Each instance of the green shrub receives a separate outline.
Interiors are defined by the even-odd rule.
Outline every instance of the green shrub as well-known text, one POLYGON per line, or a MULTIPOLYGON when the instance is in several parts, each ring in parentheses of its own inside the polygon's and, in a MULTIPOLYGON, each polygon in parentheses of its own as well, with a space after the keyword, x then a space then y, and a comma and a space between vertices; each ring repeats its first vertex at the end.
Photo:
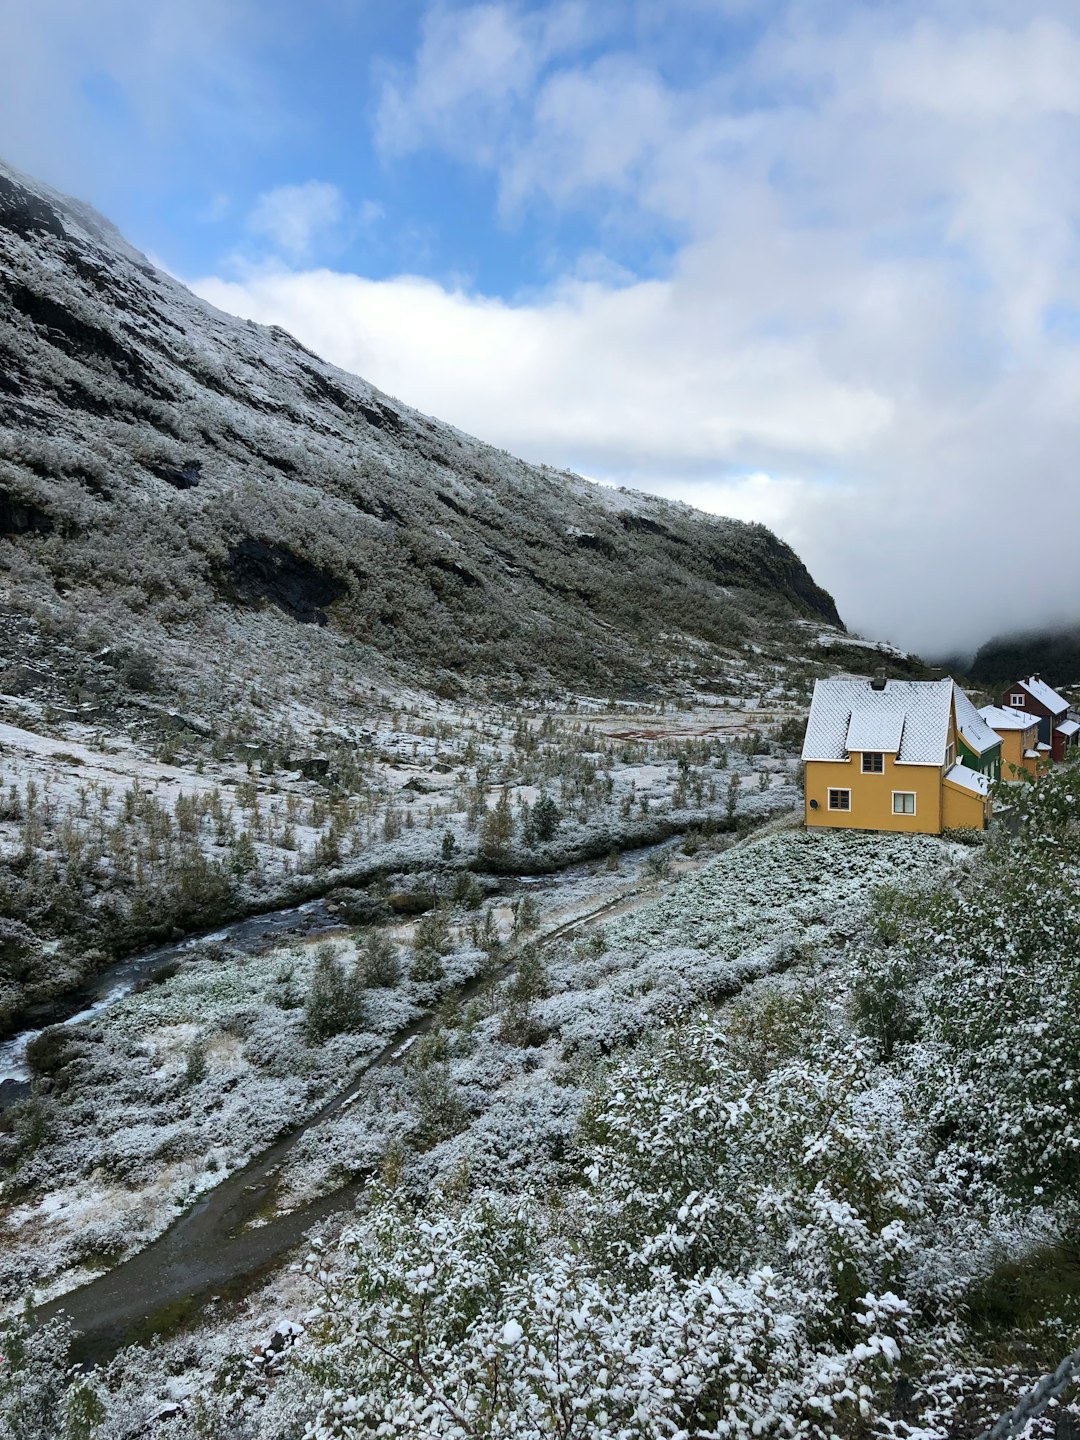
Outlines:
POLYGON ((365 984, 371 987, 393 987, 400 982, 402 969, 396 946, 384 932, 372 931, 366 938, 361 959, 361 963, 365 984))
POLYGON ((35 1076, 53 1079, 74 1056, 73 1044, 74 1038, 69 1028, 61 1025, 54 1025, 43 1030, 28 1042, 25 1054, 27 1064, 35 1076))
POLYGON ((190 1087, 197 1085, 205 1078, 207 1071, 207 1049, 205 1037, 198 1037, 189 1047, 186 1054, 185 1075, 186 1084, 190 1087))
POLYGON ((441 979, 445 973, 441 959, 453 949, 448 913, 441 905, 421 917, 417 924, 413 938, 414 957, 411 969, 411 979, 421 983, 430 983, 441 979))
POLYGON ((324 944, 318 947, 314 972, 305 1005, 304 1032, 309 1043, 319 1043, 342 1033, 354 1033, 362 1030, 367 1022, 367 1009, 362 972, 357 964, 347 971, 334 945, 324 944))
POLYGON ((468 1122, 468 1111, 451 1080, 448 1066, 443 1062, 434 1062, 423 1065, 411 1067, 409 1071, 409 1091, 416 1120, 415 1141, 419 1149, 427 1149, 461 1131, 468 1122))

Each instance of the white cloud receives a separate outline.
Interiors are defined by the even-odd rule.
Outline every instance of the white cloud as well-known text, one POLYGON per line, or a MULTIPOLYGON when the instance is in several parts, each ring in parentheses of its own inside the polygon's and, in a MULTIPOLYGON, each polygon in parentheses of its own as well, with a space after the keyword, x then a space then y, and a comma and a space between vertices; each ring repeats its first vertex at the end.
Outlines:
POLYGON ((334 233, 346 217, 345 200, 339 188, 331 183, 312 180, 301 184, 280 186, 260 194, 248 218, 247 227, 254 234, 268 239, 281 255, 295 262, 302 262, 310 257, 318 243, 334 233))
POLYGON ((119 169, 151 180, 176 153, 181 136, 185 147, 236 145, 257 136, 263 141, 280 130, 284 108, 276 88, 252 63, 253 37, 266 37, 277 25, 278 0, 186 0, 183 5, 148 3, 144 0, 35 0, 31 5, 12 2, 2 5, 4 82, 0 87, 0 151, 8 160, 66 190, 81 194, 108 191, 119 169))
POLYGON ((376 121, 376 140, 386 155, 402 155, 433 141, 458 155, 481 162, 493 158, 505 138, 501 132, 516 103, 528 95, 546 61, 578 43, 589 30, 588 6, 570 1, 529 13, 501 2, 454 7, 446 3, 434 5, 426 14, 415 64, 410 68, 393 67, 386 71, 376 121))
POLYGON ((250 317, 283 324, 316 350, 409 402, 536 459, 578 456, 578 463, 645 471, 668 465, 679 470, 726 465, 749 453, 794 453, 820 460, 856 452, 890 424, 891 403, 868 386, 844 383, 825 373, 810 345, 736 333, 730 316, 706 294, 691 298, 683 281, 645 282, 616 289, 585 282, 566 283, 544 300, 518 306, 450 290, 414 276, 379 282, 330 271, 296 273, 260 271, 237 283, 205 278, 195 286, 206 299, 250 317))
POLYGON ((779 6, 759 45, 731 69, 681 88, 642 51, 581 56, 582 12, 569 10, 555 39, 519 6, 491 4, 433 11, 413 70, 395 72, 384 87, 380 134, 387 155, 429 144, 496 174, 507 216, 527 217, 534 204, 600 219, 576 274, 511 303, 409 275, 379 282, 323 270, 202 280, 199 291, 228 309, 288 327, 316 350, 413 404, 516 452, 771 524, 795 545, 856 628, 928 650, 978 642, 992 631, 1068 613, 1080 503, 1074 460, 1080 452, 1080 346, 1045 323, 1053 306, 1080 306, 1080 72, 1080 28, 1067 7, 1049 2, 1020 13, 996 0, 961 0, 944 15, 935 8, 779 6), (631 278, 602 247, 605 212, 662 225, 681 245, 663 279, 631 278))

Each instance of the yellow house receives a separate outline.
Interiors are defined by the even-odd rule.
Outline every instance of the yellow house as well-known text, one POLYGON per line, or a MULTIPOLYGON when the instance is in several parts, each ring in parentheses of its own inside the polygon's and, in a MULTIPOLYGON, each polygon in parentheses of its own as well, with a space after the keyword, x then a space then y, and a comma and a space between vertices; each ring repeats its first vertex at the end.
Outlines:
POLYGON ((807 826, 939 834, 953 828, 985 828, 990 818, 989 778, 958 761, 957 688, 952 680, 916 681, 851 678, 819 680, 815 685, 802 756, 805 763, 805 812, 807 826))
POLYGON ((1002 779, 1011 782, 1023 782, 1034 778, 1049 768, 1051 760, 1051 747, 1039 739, 1039 716, 1013 708, 988 705, 979 709, 980 716, 1000 738, 1002 743, 1002 779))

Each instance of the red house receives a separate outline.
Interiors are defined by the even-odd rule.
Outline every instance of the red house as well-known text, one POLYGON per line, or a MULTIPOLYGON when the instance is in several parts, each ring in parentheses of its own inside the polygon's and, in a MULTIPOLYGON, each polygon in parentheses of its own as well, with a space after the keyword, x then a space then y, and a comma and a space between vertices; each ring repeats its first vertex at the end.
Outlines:
POLYGON ((1069 702, 1043 680, 1040 675, 1036 674, 1018 681, 1000 692, 998 704, 1008 709, 1025 711, 1039 721, 1039 741, 1050 746, 1053 761, 1060 762, 1065 759, 1069 750, 1076 746, 1080 737, 1080 722, 1070 710, 1069 702))

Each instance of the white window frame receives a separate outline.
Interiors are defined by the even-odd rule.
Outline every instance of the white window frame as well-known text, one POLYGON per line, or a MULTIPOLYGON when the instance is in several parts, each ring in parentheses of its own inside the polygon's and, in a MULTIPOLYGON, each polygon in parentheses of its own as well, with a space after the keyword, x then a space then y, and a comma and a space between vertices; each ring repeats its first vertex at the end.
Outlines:
POLYGON ((1023 693, 1014 693, 1010 695, 1010 706, 1013 708, 1025 708, 1026 698, 1023 693))
POLYGON ((851 813, 851 788, 842 788, 830 787, 828 791, 828 811, 839 813, 851 813), (834 803, 834 797, 847 796, 846 804, 834 803))
POLYGON ((946 745, 945 760, 945 768, 948 769, 955 763, 955 745, 951 742, 946 745))
POLYGON ((892 791, 892 811, 893 815, 914 816, 917 812, 917 799, 916 792, 892 791), (897 801, 899 797, 910 798, 912 803, 910 809, 897 809, 897 801))
POLYGON ((884 752, 862 752, 862 773, 867 774, 884 774, 884 752), (877 765, 868 764, 868 761, 878 760, 881 763, 877 765))

